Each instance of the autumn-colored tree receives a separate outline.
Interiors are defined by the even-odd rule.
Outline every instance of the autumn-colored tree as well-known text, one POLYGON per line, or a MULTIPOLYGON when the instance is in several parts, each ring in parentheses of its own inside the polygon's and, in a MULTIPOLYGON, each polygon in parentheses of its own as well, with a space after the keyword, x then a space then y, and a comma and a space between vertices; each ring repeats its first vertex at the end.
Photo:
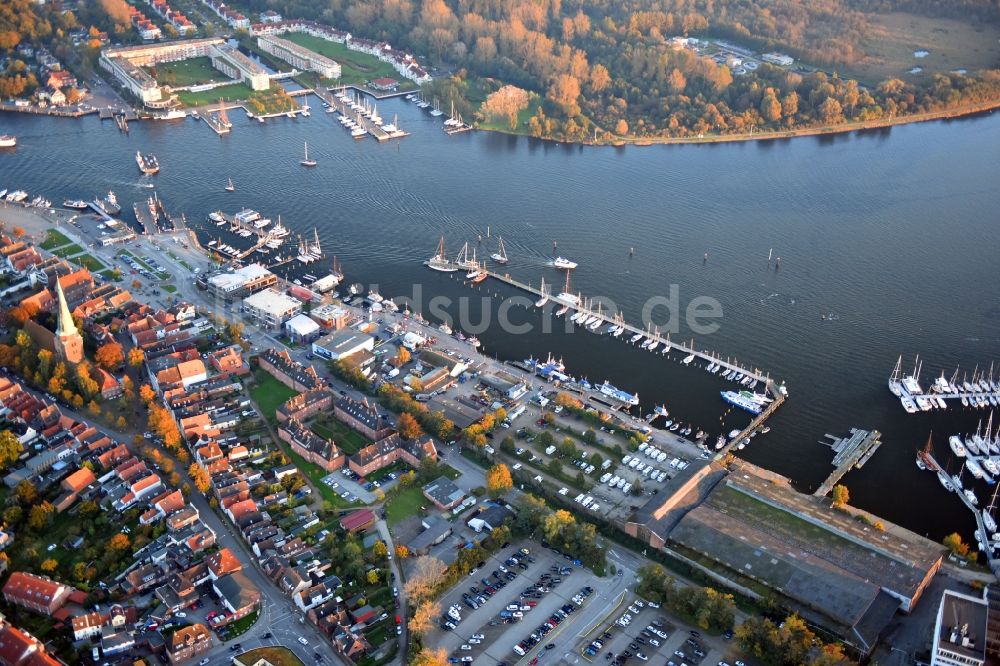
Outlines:
POLYGON ((395 544, 395 554, 398 559, 405 559, 410 556, 409 550, 406 545, 400 544, 395 544))
POLYGON ((379 574, 378 569, 373 568, 368 571, 366 575, 367 582, 371 585, 376 585, 379 581, 379 574))
POLYGON ((50 523, 55 511, 54 506, 46 501, 33 505, 29 511, 28 526, 32 529, 39 532, 46 528, 50 523))
POLYGON ((486 474, 486 488, 491 497, 497 498, 509 492, 513 487, 513 482, 510 470, 505 464, 501 463, 490 468, 486 474))
POLYGON ((148 406, 156 397, 156 393, 149 384, 143 384, 140 386, 139 395, 140 399, 148 406))
POLYGON ((627 136, 629 128, 627 121, 624 119, 619 119, 615 126, 615 134, 619 136, 627 136))
POLYGON ((145 356, 144 351, 140 348, 134 347, 128 351, 128 362, 131 367, 136 367, 142 364, 145 356))
POLYGON ((844 508, 849 503, 849 490, 844 484, 836 484, 833 489, 831 496, 833 508, 840 509, 844 508))
POLYGON ((576 117, 580 112, 578 101, 580 94, 580 82, 574 77, 567 74, 559 74, 553 80, 549 87, 546 95, 547 99, 555 105, 568 117, 576 117))
POLYGON ((423 636, 430 632, 434 627, 437 619, 441 613, 441 606, 437 601, 431 600, 427 600, 419 604, 414 612, 413 617, 409 620, 408 627, 411 632, 418 635, 423 636))
POLYGON ((127 426, 127 422, 124 416, 119 416, 116 421, 115 424, 118 429, 121 430, 125 429, 127 426))
POLYGON ((114 370, 120 367, 124 361, 124 354, 122 345, 113 341, 100 346, 95 353, 95 362, 102 368, 109 371, 114 370))
POLYGON ((88 411, 92 416, 99 416, 102 411, 100 407, 95 401, 91 400, 87 405, 88 411))
POLYGON ((108 547, 113 551, 120 553, 126 551, 130 546, 130 541, 128 536, 119 532, 112 537, 108 542, 108 547))
POLYGON ((411 360, 411 353, 406 347, 400 346, 393 360, 394 365, 397 367, 401 367, 407 363, 411 360))
POLYGON ((955 532, 945 537, 942 542, 945 547, 949 549, 951 553, 960 556, 966 556, 969 552, 969 548, 968 544, 964 543, 960 535, 956 532, 955 532))
POLYGON ((407 595, 416 604, 432 596, 436 588, 443 580, 447 569, 443 562, 434 557, 425 555, 418 558, 414 563, 413 571, 405 584, 404 588, 407 595))
POLYGON ((34 484, 29 480, 26 479, 19 482, 15 488, 15 496, 19 504, 26 506, 34 504, 38 497, 38 492, 34 484))
POLYGON ((200 493, 205 494, 207 493, 211 486, 210 478, 206 470, 199 463, 192 463, 188 470, 188 474, 194 483, 196 488, 200 493))
POLYGON ((571 513, 565 510, 561 509, 547 515, 544 519, 542 523, 543 532, 549 541, 555 541, 563 531, 567 529, 575 523, 575 519, 571 513))
POLYGON ((381 540, 377 540, 374 544, 372 550, 373 553, 376 557, 381 559, 387 557, 388 551, 386 544, 381 540))
POLYGON ((0 470, 6 469, 9 464, 17 460, 23 451, 23 447, 17 437, 9 430, 4 430, 0 432, 0 470))
POLYGON ((423 430, 415 418, 405 411, 398 417, 396 426, 400 436, 406 439, 414 439, 423 434, 423 430))
POLYGON ((412 659, 411 666, 450 666, 447 657, 447 652, 442 648, 435 649, 433 648, 425 647, 412 659))
POLYGON ((505 85, 498 90, 490 94, 482 104, 479 110, 487 120, 505 119, 510 130, 516 129, 518 116, 520 112, 527 108, 529 103, 529 95, 526 90, 512 85, 505 85))
POLYGON ((49 557, 48 559, 44 560, 40 565, 41 570, 47 573, 51 573, 55 571, 58 567, 58 561, 49 557))
POLYGON ((15 226, 12 230, 12 233, 15 238, 20 239, 25 236, 26 232, 24 228, 19 226, 15 226))

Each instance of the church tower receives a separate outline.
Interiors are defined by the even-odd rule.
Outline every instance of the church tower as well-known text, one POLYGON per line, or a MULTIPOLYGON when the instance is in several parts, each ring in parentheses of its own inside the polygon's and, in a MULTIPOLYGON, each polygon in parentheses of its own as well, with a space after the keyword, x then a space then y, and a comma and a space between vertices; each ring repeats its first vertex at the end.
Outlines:
POLYGON ((80 363, 84 357, 82 336, 77 329, 71 315, 60 283, 56 277, 56 291, 59 309, 58 314, 58 325, 55 335, 54 343, 57 354, 67 362, 74 365, 80 363))

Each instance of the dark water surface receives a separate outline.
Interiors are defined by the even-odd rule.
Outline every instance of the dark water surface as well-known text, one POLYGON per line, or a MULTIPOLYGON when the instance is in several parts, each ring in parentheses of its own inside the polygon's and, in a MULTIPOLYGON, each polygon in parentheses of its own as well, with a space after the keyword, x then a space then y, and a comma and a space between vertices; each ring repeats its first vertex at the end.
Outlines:
MULTIPOLYGON (((383 145, 353 139, 320 108, 309 118, 252 123, 233 113, 233 134, 219 139, 201 122, 132 123, 130 136, 120 134, 112 122, 3 115, 0 130, 19 135, 17 151, 0 154, 0 187, 19 187, 59 202, 115 189, 126 210, 148 195, 132 159, 136 150, 156 152, 163 169, 152 181, 170 209, 185 212, 192 226, 218 234, 201 222, 211 210, 253 207, 304 234, 317 227, 328 257, 336 253, 350 280, 379 285, 382 295, 409 294, 418 282, 426 297, 517 293, 488 280, 477 293, 421 266, 444 233, 450 253, 483 235, 480 256, 493 251, 485 232, 505 237, 512 275, 536 285, 542 277, 562 288, 562 275, 544 266, 557 240, 559 252, 579 262, 571 288, 612 298, 632 322, 638 322, 643 303, 677 285, 682 307, 698 295, 715 298, 724 310, 718 333, 696 337, 697 347, 736 357, 787 381, 791 398, 771 422, 772 431, 743 452, 747 459, 791 477, 805 490, 816 487, 830 469, 831 451, 817 443, 824 433, 843 434, 852 426, 881 429, 884 445, 865 467, 846 476, 853 503, 936 538, 957 528, 970 535, 974 525, 956 498, 950 498, 931 475, 917 471, 912 456, 933 427, 940 459, 945 460, 947 434, 975 427, 980 412, 906 415, 884 382, 898 355, 924 357, 924 380, 960 364, 968 369, 1000 358, 1000 255, 1000 115, 907 126, 861 134, 756 143, 611 149, 568 146, 485 133, 445 136, 438 122, 402 100, 378 104, 384 118, 399 114, 399 124, 413 136, 383 145), (306 139, 319 166, 308 171, 297 164, 306 139), (781 258, 780 271, 767 268, 769 249, 781 258), (222 192, 227 176, 236 182, 236 194, 222 192)), ((678 418, 717 433, 747 421, 743 415, 726 412, 717 392, 724 383, 696 368, 628 347, 623 341, 586 334, 510 335, 493 326, 480 336, 488 353, 511 359, 555 352, 574 374, 639 392, 645 412, 661 402, 678 418)), ((540 316, 522 309, 515 316, 538 324, 540 316)), ((692 332, 683 326, 674 339, 690 339, 692 332)))

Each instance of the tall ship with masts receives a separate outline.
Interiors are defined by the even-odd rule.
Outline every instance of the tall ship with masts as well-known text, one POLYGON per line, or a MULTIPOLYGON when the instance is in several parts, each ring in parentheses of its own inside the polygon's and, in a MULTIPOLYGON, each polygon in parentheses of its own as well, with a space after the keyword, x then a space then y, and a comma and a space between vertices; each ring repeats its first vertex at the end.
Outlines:
POLYGON ((446 256, 444 246, 444 237, 441 236, 436 252, 430 259, 424 262, 426 266, 436 271, 443 272, 454 272, 458 271, 459 267, 452 263, 446 256))

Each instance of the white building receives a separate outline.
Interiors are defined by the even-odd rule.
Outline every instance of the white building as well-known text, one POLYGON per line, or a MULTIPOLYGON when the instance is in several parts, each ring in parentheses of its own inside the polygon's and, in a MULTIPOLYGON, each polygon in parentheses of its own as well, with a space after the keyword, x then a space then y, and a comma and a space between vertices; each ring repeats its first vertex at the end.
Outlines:
POLYGON ((257 321, 260 326, 271 329, 278 329, 282 324, 301 312, 302 305, 300 301, 272 288, 269 288, 251 295, 244 299, 243 304, 244 311, 247 316, 257 321))
POLYGON ((931 666, 980 666, 985 664, 988 604, 984 598, 976 597, 946 589, 942 596, 936 620, 931 658, 931 666))
POLYGON ((769 63, 780 66, 785 67, 791 66, 795 61, 792 57, 776 52, 763 54, 761 57, 762 60, 769 63))
POLYGON ((298 314, 285 322, 284 327, 289 337, 297 342, 309 342, 315 339, 319 334, 321 329, 318 323, 308 316, 304 314, 298 314))
POLYGON ((277 283, 277 277, 259 263, 253 263, 229 272, 218 273, 209 277, 207 283, 210 290, 215 296, 231 298, 254 292, 273 285, 277 283))
POLYGON ((253 91, 267 90, 270 86, 270 78, 266 70, 259 64, 249 58, 233 46, 225 44, 217 46, 212 56, 212 62, 213 66, 232 78, 246 83, 253 91))
POLYGON ((341 78, 341 68, 340 64, 322 55, 288 40, 274 36, 263 35, 258 37, 258 46, 264 51, 288 63, 297 69, 315 72, 324 78, 332 79, 341 78))
POLYGON ((372 351, 374 347, 374 337, 352 328, 334 332, 312 343, 312 350, 315 355, 325 359, 336 361, 344 359, 362 351, 372 351))

